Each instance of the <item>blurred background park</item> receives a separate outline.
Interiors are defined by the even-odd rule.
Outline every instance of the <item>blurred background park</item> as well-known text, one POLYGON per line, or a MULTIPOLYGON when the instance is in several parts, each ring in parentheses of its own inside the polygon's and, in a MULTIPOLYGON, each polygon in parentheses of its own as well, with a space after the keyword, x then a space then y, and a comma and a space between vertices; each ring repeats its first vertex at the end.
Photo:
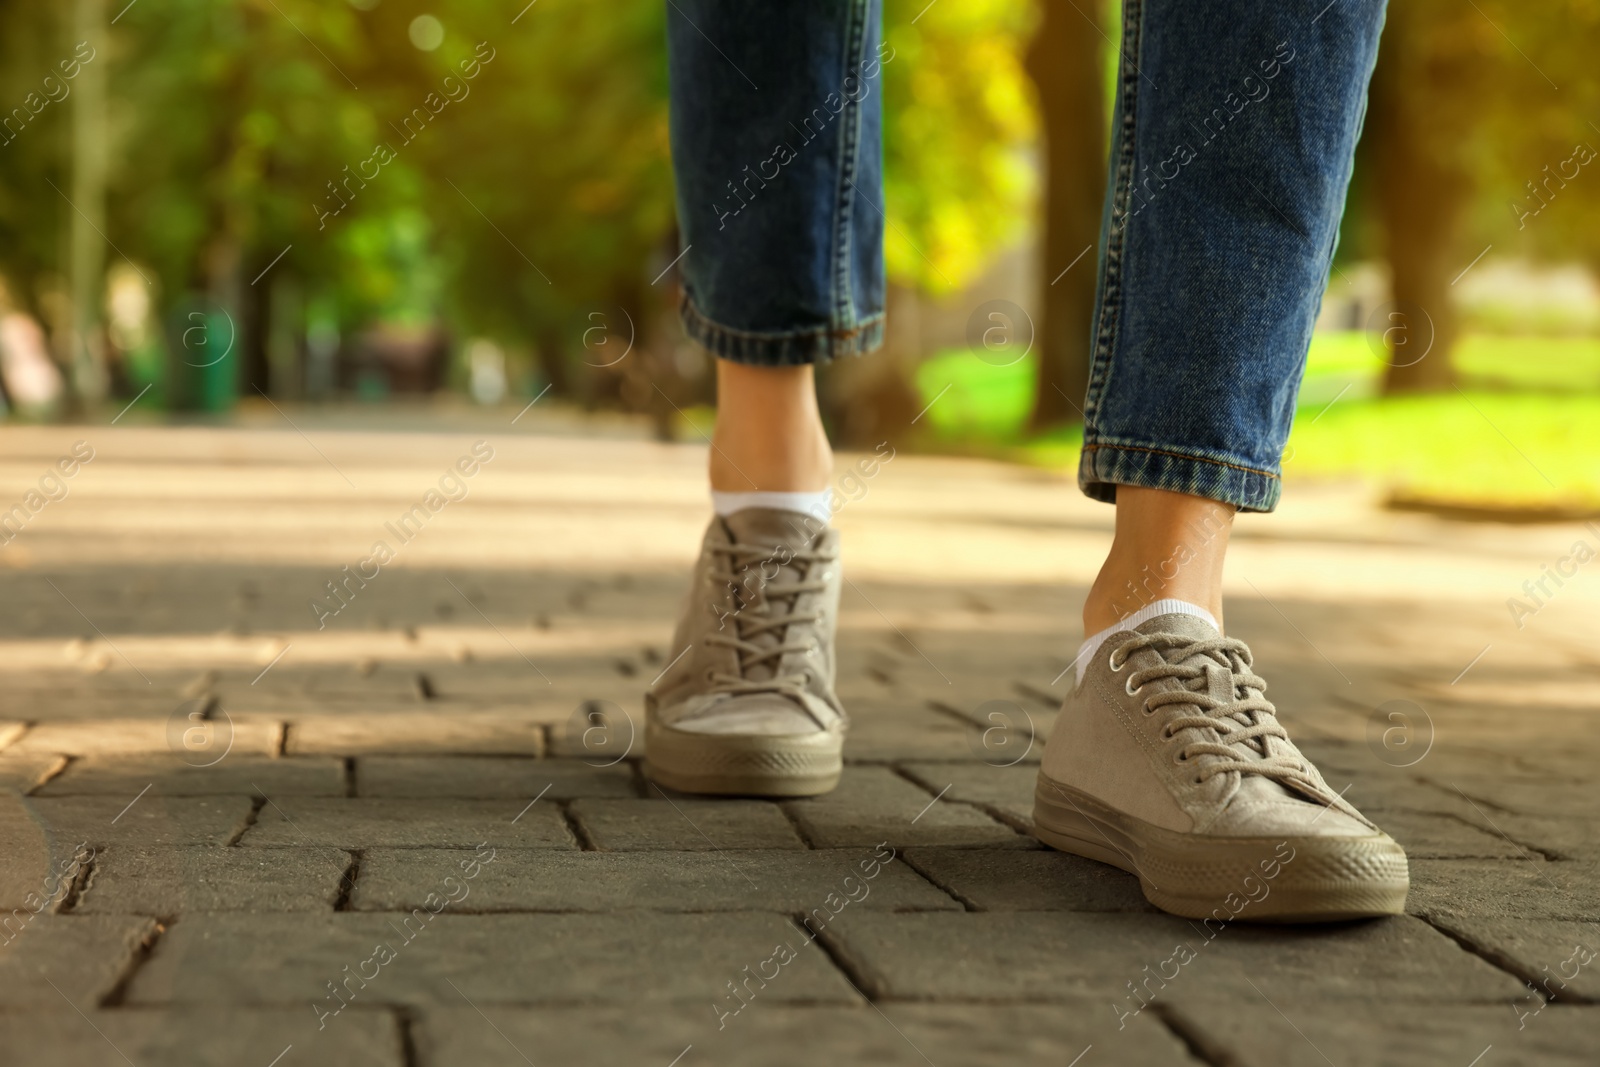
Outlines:
MULTIPOLYGON (((0 0, 0 378, 6 421, 164 422, 421 426, 538 406, 525 425, 690 440, 710 424, 713 375, 679 330, 664 38, 672 0, 453 0, 0 0)), ((1288 478, 1369 479, 1393 506, 1471 517, 1566 518, 1600 512, 1600 72, 1600 0, 1392 0, 1344 225, 1285 462, 1288 478)), ((1120 13, 1114 0, 885 0, 885 37, 897 60, 884 65, 890 318, 884 353, 827 367, 819 388, 835 440, 997 456, 1060 468, 1075 464, 1120 13)))

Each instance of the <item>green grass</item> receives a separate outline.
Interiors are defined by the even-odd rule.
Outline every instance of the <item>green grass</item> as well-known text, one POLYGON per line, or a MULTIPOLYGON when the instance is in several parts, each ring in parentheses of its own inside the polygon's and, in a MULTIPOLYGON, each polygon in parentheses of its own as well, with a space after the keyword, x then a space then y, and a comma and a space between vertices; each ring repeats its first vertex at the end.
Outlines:
MULTIPOLYGON (((1312 346, 1284 466, 1285 478, 1337 479, 1359 477, 1375 480, 1406 497, 1465 506, 1520 508, 1600 508, 1600 338, 1467 335, 1457 344, 1453 362, 1462 379, 1462 390, 1422 397, 1379 398, 1385 356, 1360 332, 1318 333, 1312 346)), ((965 350, 951 350, 920 365, 915 382, 928 409, 921 421, 936 447, 1005 455, 1042 466, 1075 466, 1082 433, 1072 428, 1041 437, 1024 433, 1034 387, 1032 359, 996 368, 965 350)))
POLYGON ((1600 393, 1559 395, 1477 391, 1341 403, 1296 420, 1284 461, 1285 478, 1367 476, 1384 482, 1395 494, 1438 503, 1507 508, 1600 508, 1600 393))

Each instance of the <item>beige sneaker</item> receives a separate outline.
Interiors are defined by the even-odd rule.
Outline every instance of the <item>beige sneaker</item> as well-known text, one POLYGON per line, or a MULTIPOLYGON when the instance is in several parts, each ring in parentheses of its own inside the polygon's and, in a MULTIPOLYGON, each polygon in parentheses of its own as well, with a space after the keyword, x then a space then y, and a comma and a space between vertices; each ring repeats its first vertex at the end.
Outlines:
POLYGON ((841 580, 837 532, 800 513, 752 507, 726 517, 714 517, 706 533, 686 609, 676 631, 672 651, 678 657, 646 695, 646 772, 658 783, 684 792, 809 797, 835 787, 842 771, 842 742, 848 720, 834 692, 834 641, 841 580))
POLYGON ((1289 740, 1253 669, 1250 649, 1196 617, 1173 613, 1111 637, 1097 650, 1076 690, 1067 698, 1046 747, 1036 793, 1035 820, 1038 838, 1060 849, 1118 866, 1139 876, 1146 899, 1161 909, 1190 918, 1281 922, 1338 920, 1402 913, 1408 887, 1407 859, 1402 848, 1339 796, 1289 740))

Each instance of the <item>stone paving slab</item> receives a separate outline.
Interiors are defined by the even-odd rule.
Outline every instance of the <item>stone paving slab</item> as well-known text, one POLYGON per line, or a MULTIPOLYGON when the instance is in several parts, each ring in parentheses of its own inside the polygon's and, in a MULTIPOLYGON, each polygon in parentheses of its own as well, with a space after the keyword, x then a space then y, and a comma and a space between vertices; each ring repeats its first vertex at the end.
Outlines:
POLYGON ((113 846, 97 852, 91 876, 73 908, 75 914, 133 914, 168 917, 215 911, 276 912, 330 912, 342 894, 352 855, 339 849, 310 847, 291 850, 259 850, 205 847, 142 848, 113 846))
POLYGON ((844 752, 846 761, 882 761, 912 759, 975 759, 973 741, 982 732, 975 726, 965 724, 953 716, 933 710, 923 701, 913 697, 898 701, 854 701, 845 704, 851 719, 844 752))
POLYGON ((27 793, 45 781, 63 765, 67 762, 65 757, 52 753, 24 752, 8 750, 0 754, 0 795, 12 793, 27 793))
POLYGON ((1345 790, 1344 795, 1362 810, 1413 811, 1448 815, 1474 821, 1472 802, 1447 786, 1423 779, 1410 769, 1399 769, 1383 764, 1366 751, 1356 754, 1346 748, 1333 758, 1324 757, 1328 749, 1314 746, 1306 748, 1306 755, 1314 761, 1334 790, 1345 790))
POLYGON ((119 798, 73 797, 55 799, 0 797, 0 853, 6 860, 0 867, 0 911, 21 907, 36 911, 38 900, 50 898, 52 910, 65 902, 95 856, 114 842, 120 847, 142 847, 179 844, 223 845, 244 829, 252 815, 253 803, 248 797, 190 798, 145 798, 131 808, 119 798))
POLYGON ((121 795, 131 799, 149 787, 149 796, 195 796, 224 794, 342 796, 347 791, 343 762, 330 758, 269 759, 245 756, 225 758, 211 766, 195 766, 171 754, 122 757, 91 756, 73 761, 64 771, 34 791, 37 796, 121 795))
POLYGON ((473 847, 485 842, 495 847, 574 849, 578 846, 560 811, 550 802, 542 801, 520 811, 518 802, 505 800, 285 797, 263 806, 254 824, 238 841, 245 847, 305 847, 328 846, 346 849, 382 847, 473 847))
POLYGON ((188 698, 181 694, 178 686, 158 691, 133 678, 136 688, 109 691, 89 689, 84 686, 86 679, 80 672, 64 678, 58 675, 34 690, 19 680, 17 687, 0 694, 0 715, 32 722, 100 722, 131 716, 164 719, 188 698))
POLYGON ((1600 1008, 1554 1006, 1527 1018, 1521 1029, 1515 1009, 1505 1002, 1473 1006, 1364 1003, 1334 1014, 1318 1001, 1290 1000, 1263 984, 1262 992, 1227 998, 1194 996, 1193 989, 1173 993, 1168 1009, 1176 1025, 1193 1039, 1209 1062, 1251 1067, 1322 1067, 1360 1064, 1380 1067, 1590 1067, 1594 1062, 1593 1034, 1600 1031, 1600 1008))
POLYGON ((1477 827, 1457 816, 1430 812, 1368 808, 1364 812, 1404 847, 1410 859, 1526 859, 1528 851, 1490 830, 1477 827))
MULTIPOLYGON (((133 1054, 134 1062, 270 1063, 383 1061, 430 1067, 479 1062, 766 1063, 958 1063, 1407 1064, 1494 1064, 1593 1061, 1594 963, 1581 966, 1561 999, 1534 1014, 1524 982, 1591 941, 1600 853, 1592 772, 1600 748, 1592 592, 1572 583, 1521 632, 1506 624, 1503 597, 1571 544, 1577 525, 1503 527, 1384 512, 1365 489, 1295 486, 1276 515, 1240 517, 1230 564, 1229 628, 1252 643, 1287 727, 1334 784, 1411 847, 1415 919, 1324 928, 1226 928, 1161 988, 1157 1008, 1126 1017, 1131 982, 1149 982, 1196 926, 1149 912, 1128 875, 1030 844, 1033 775, 1062 697, 1084 591, 1112 531, 1112 510, 1079 498, 1069 474, 903 454, 840 519, 853 575, 840 618, 839 689, 853 715, 846 787, 829 802, 666 799, 640 777, 643 690, 674 654, 669 635, 704 518, 704 450, 628 442, 499 436, 492 471, 324 632, 315 630, 304 602, 458 453, 439 435, 306 432, 362 489, 356 497, 298 432, 100 428, 95 444, 120 466, 114 495, 83 489, 0 568, 0 796, 0 841, 0 963, 2 1058, 67 1067, 117 1056, 73 1006, 120 1040, 141 1015, 184 1039, 133 1054), (819 873, 833 853, 803 847, 818 842, 912 843, 856 904, 819 873), (174 766, 171 758, 209 756, 215 742, 174 748, 169 723, 212 697, 212 735, 231 719, 235 744, 213 769, 174 766), (1420 761, 1371 741, 1391 701, 1417 704, 1434 734, 1420 761), (35 893, 82 842, 97 849, 34 912, 8 913, 4 897, 35 893), (764 986, 756 971, 787 941, 798 957, 764 986), (335 980, 357 999, 316 1028, 335 980), (380 939, 399 943, 397 958, 359 977, 380 939), (147 909, 172 920, 162 933, 144 916, 94 914, 109 906, 147 909), (358 912, 363 891, 421 910, 358 912), (794 913, 832 916, 815 946, 794 913), (735 983, 754 1001, 719 1030, 735 983), (71 1003, 37 978, 41 962, 65 980, 71 1003), (597 732, 585 712, 615 707, 618 721, 597 732), (210 906, 315 907, 301 912, 197 910, 210 906), (269 1020, 300 1017, 305 1039, 269 1020), (352 899, 329 896, 352 873, 352 899)), ((12 454, 57 455, 63 428, 9 427, 12 454)))
POLYGON ((1499 862, 1464 860, 1421 860, 1411 863, 1412 886, 1406 903, 1408 912, 1431 917, 1453 915, 1591 920, 1600 919, 1600 865, 1590 862, 1549 863, 1542 860, 1499 862))
POLYGON ((638 686, 635 692, 620 693, 613 691, 608 698, 595 693, 577 703, 563 716, 551 723, 548 731, 549 753, 554 756, 575 759, 594 766, 604 766, 628 758, 642 756, 644 735, 643 688, 638 686))
POLYGON ((1009 851, 908 848, 905 853, 906 862, 975 911, 1156 912, 1143 897, 1137 878, 1108 865, 1053 850, 1009 851))
MULTIPOLYGON (((960 910, 960 905, 902 863, 884 859, 892 853, 864 848, 814 851, 761 850, 678 853, 648 852, 618 853, 499 850, 491 868, 474 888, 470 911, 609 911, 632 909, 684 912, 765 910, 807 915, 820 908, 832 913, 868 909, 960 910)), ((418 877, 417 870, 445 869, 468 852, 372 849, 366 853, 350 906, 357 911, 407 910, 420 906, 435 880, 418 877)))
POLYGON ((1564 1001, 1575 1000, 1600 1003, 1600 923, 1519 918, 1505 919, 1446 915, 1433 920, 1442 928, 1471 946, 1474 951, 1540 989, 1539 995, 1564 1001))
POLYGON ((195 763, 237 756, 271 756, 277 754, 282 726, 276 722, 258 722, 219 717, 215 720, 189 719, 188 713, 202 711, 200 701, 190 701, 169 716, 156 717, 44 722, 31 727, 14 746, 15 751, 67 754, 81 756, 169 755, 177 752, 195 763))
POLYGON ((84 916, 47 914, 12 916, 0 936, 0 1002, 7 1012, 27 1009, 68 1010, 68 1004, 85 1011, 112 993, 132 965, 141 945, 158 933, 158 925, 153 919, 135 916, 84 916))
MULTIPOLYGON (((35 834, 7 832, 0 840, 0 854, 5 857, 0 869, 0 938, 15 930, 31 916, 61 910, 80 886, 91 868, 96 848, 83 841, 74 841, 35 834)), ((0 798, 0 807, 7 803, 0 798)))
POLYGON ((932 845, 949 847, 1038 848, 1038 843, 976 809, 960 803, 948 803, 884 767, 848 766, 835 790, 819 798, 786 802, 785 807, 808 840, 818 848, 870 847, 887 840, 897 847, 932 845))
POLYGON ((553 759, 539 760, 487 757, 369 757, 356 760, 357 796, 371 797, 533 798, 539 795, 548 800, 564 800, 582 797, 638 797, 638 780, 632 765, 627 761, 597 766, 578 760, 553 759))
POLYGON ((1483 776, 1454 778, 1448 783, 1474 801, 1504 811, 1534 816, 1558 812, 1566 816, 1600 821, 1600 792, 1593 788, 1594 774, 1592 770, 1584 781, 1503 779, 1483 776))
POLYGON ((539 724, 511 714, 432 708, 424 710, 392 710, 291 719, 284 753, 291 755, 338 755, 342 756, 491 754, 495 755, 538 756, 544 753, 543 729, 539 724))
POLYGON ((244 831, 254 806, 250 796, 215 796, 181 797, 146 794, 130 805, 129 798, 114 796, 28 797, 10 801, 0 798, 0 842, 43 837, 58 844, 83 842, 97 846, 226 845, 244 831))
MULTIPOLYGON (((1521 746, 1512 738, 1496 738, 1493 747, 1455 743, 1447 740, 1453 725, 1442 711, 1438 721, 1423 707, 1427 720, 1386 719, 1384 711, 1369 704, 1350 707, 1363 724, 1362 738, 1342 742, 1310 741, 1300 746, 1323 767, 1352 775, 1378 774, 1399 777, 1420 777, 1454 794, 1451 785, 1486 776, 1499 780, 1542 780, 1583 778, 1581 763, 1552 752, 1548 745, 1521 746), (1365 735, 1369 718, 1379 728, 1393 724, 1403 731, 1399 736, 1413 747, 1409 752, 1401 745, 1385 748, 1378 730, 1370 742, 1365 735)), ((1415 717, 1416 709, 1397 704, 1393 710, 1415 717)))
POLYGON ((1099 1003, 1059 1005, 932 1005, 889 1003, 881 1006, 827 1007, 794 1006, 767 1000, 758 989, 745 1007, 723 1019, 708 1005, 656 1010, 490 1008, 481 1015, 467 1007, 422 1009, 416 1028, 418 1055, 424 1067, 471 1063, 488 1067, 523 1067, 530 1061, 545 1067, 586 1067, 591 1064, 650 1064, 665 1067, 675 1061, 719 1067, 815 1067, 819 1064, 870 1064, 885 1067, 990 1067, 1000 1064, 1048 1064, 1065 1067, 1089 1047, 1109 1049, 1116 1058, 1101 1061, 1132 1067, 1192 1067, 1196 1064, 1179 1040, 1152 1015, 1133 1020, 1121 1033, 1109 1033, 1099 1003))
POLYGON ((1497 812, 1489 829, 1519 843, 1530 852, 1554 859, 1569 859, 1593 862, 1600 861, 1600 820, 1555 813, 1543 815, 1525 815, 1497 812))
POLYGON ((802 849, 807 847, 777 804, 766 801, 680 797, 674 794, 670 802, 658 795, 655 799, 582 798, 571 802, 568 811, 599 851, 702 851, 762 849, 802 849))
POLYGON ((862 975, 865 994, 890 998, 1016 1000, 1036 998, 1102 997, 1114 1003, 1131 996, 1124 983, 1143 981, 1147 965, 1154 972, 1177 969, 1179 976, 1192 971, 1196 986, 1249 991, 1248 980, 1271 973, 1273 987, 1336 1000, 1391 999, 1442 1001, 1517 997, 1523 991, 1518 981, 1458 947, 1452 940, 1416 919, 1402 918, 1330 928, 1229 926, 1208 939, 1194 924, 1169 916, 1045 912, 1019 913, 887 914, 862 912, 842 915, 824 933, 844 960, 862 975))
POLYGON ((902 770, 934 794, 948 787, 947 799, 976 804, 1001 813, 1019 825, 1031 826, 1038 767, 1036 763, 1022 762, 1010 766, 985 763, 948 763, 910 762, 902 765, 902 770))
MULTIPOLYGON (((134 976, 126 998, 130 1005, 206 1005, 210 1014, 225 1006, 282 1004, 313 1015, 308 1003, 338 1007, 328 984, 348 982, 356 1006, 399 1004, 458 1007, 465 1001, 482 1008, 510 1004, 614 1004, 634 1010, 641 1004, 677 1002, 710 1016, 709 1003, 728 994, 727 984, 774 956, 774 946, 788 943, 794 956, 764 993, 767 1000, 824 1004, 859 1004, 859 997, 822 953, 801 947, 806 935, 786 916, 751 912, 724 914, 665 914, 637 911, 600 914, 458 915, 447 912, 427 917, 347 913, 316 915, 197 915, 179 922, 160 939, 146 965, 134 976), (364 988, 358 976, 375 972, 364 988)), ((498 877, 492 866, 482 869, 478 881, 498 877)))
POLYGON ((76 1014, 58 998, 59 1012, 0 1013, 0 1045, 17 1064, 63 1063, 79 1067, 127 1067, 128 1063, 166 1067, 214 1067, 219 1064, 251 1064, 262 1067, 275 1055, 287 1052, 278 1067, 297 1062, 338 1064, 353 1067, 405 1067, 404 1051, 397 1017, 393 1012, 349 1009, 321 1030, 305 1007, 275 1009, 231 1008, 223 1018, 215 1013, 154 1009, 85 1010, 85 1015, 76 1014))

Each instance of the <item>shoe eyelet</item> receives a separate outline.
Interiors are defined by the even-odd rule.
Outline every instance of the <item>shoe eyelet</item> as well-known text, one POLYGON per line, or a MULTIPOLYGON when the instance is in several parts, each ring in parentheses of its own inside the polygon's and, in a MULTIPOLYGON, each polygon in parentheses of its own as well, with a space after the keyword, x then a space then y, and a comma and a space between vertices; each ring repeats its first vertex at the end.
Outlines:
POLYGON ((1108 665, 1110 670, 1114 673, 1119 673, 1126 668, 1126 661, 1120 666, 1116 665, 1114 653, 1112 656, 1108 657, 1108 665))
POLYGON ((1130 696, 1136 695, 1136 688, 1132 685, 1131 676, 1125 682, 1125 693, 1130 696))

